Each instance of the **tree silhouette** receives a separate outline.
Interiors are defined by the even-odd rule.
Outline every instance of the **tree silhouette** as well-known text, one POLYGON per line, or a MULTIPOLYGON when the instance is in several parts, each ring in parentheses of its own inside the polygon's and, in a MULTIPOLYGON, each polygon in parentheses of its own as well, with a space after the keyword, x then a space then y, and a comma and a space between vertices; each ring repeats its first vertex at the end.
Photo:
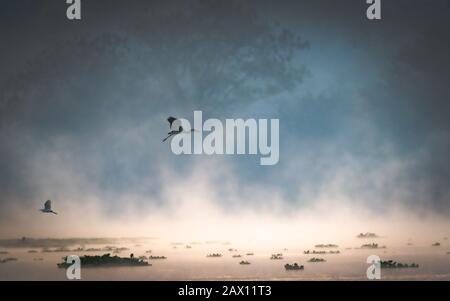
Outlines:
POLYGON ((307 68, 295 62, 296 55, 301 50, 308 47, 308 43, 292 32, 259 15, 251 5, 242 1, 198 1, 187 1, 175 7, 169 4, 150 9, 149 18, 136 25, 150 47, 144 57, 151 58, 148 62, 149 71, 156 74, 159 83, 168 85, 177 101, 193 101, 203 104, 210 103, 216 106, 235 102, 252 101, 259 97, 271 96, 293 88, 302 81, 307 68))

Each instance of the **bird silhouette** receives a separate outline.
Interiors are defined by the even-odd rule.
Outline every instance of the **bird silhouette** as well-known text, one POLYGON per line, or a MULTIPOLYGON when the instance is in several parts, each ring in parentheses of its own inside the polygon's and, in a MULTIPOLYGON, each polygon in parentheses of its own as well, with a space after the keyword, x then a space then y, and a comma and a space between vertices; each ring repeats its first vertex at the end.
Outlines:
POLYGON ((50 213, 57 214, 57 212, 53 211, 51 208, 51 200, 47 200, 44 205, 44 208, 39 210, 42 212, 45 213, 50 213))
POLYGON ((195 129, 191 129, 190 131, 184 131, 182 126, 181 125, 181 121, 178 119, 174 117, 171 116, 167 118, 167 120, 169 123, 169 128, 172 129, 169 133, 168 131, 168 136, 163 139, 162 142, 164 142, 171 137, 181 133, 188 133, 196 131, 195 129))

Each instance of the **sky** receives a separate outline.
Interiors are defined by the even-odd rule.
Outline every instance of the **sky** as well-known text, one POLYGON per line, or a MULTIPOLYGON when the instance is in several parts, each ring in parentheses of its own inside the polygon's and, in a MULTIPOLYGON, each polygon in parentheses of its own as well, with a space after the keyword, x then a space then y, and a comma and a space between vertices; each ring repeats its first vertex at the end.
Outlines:
POLYGON ((377 225, 386 232, 401 215, 405 226, 421 220, 432 230, 437 222, 447 225, 450 211, 450 102, 450 37, 450 1, 382 1, 382 20, 368 21, 365 14, 367 6, 363 0, 253 1, 82 1, 82 20, 67 21, 65 1, 0 0, 0 236, 113 235, 178 233, 184 219, 195 232, 212 234, 204 229, 217 222, 214 232, 240 222, 291 225, 301 218, 329 230, 331 222, 350 216, 362 227, 367 216, 377 216, 377 225), (194 110, 202 110, 204 118, 278 118, 280 122, 280 161, 274 166, 259 166, 259 156, 200 156, 174 155, 168 143, 161 143, 168 129, 167 116, 176 116, 192 120, 194 110), (52 200, 59 219, 50 220, 37 211, 48 198, 52 200), (324 211, 335 216, 323 222, 324 211))

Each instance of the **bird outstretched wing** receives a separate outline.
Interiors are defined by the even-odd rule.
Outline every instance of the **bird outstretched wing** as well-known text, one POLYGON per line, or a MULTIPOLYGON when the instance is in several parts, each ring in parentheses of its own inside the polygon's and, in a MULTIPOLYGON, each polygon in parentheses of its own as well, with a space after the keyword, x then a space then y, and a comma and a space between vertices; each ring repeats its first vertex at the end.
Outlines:
POLYGON ((44 205, 44 208, 48 210, 51 210, 51 200, 47 200, 44 205))
POLYGON ((178 119, 176 118, 171 116, 167 118, 168 123, 169 121, 170 127, 172 127, 172 123, 176 120, 178 119))
POLYGON ((182 125, 181 120, 171 116, 172 117, 167 118, 168 123, 169 121, 170 126, 170 130, 179 131, 180 131, 181 125, 182 125))

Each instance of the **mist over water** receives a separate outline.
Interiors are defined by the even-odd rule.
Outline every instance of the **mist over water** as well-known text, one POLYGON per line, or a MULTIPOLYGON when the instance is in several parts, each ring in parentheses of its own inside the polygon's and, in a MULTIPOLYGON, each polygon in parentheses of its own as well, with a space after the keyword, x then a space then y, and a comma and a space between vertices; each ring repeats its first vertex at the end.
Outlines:
MULTIPOLYGON (((446 241, 439 247, 433 247, 429 244, 421 244, 409 239, 410 245, 397 245, 389 238, 369 239, 351 239, 347 241, 339 240, 340 254, 308 255, 302 252, 314 249, 314 245, 303 243, 293 243, 289 246, 275 242, 265 247, 257 246, 243 242, 223 241, 169 241, 160 238, 116 240, 114 246, 129 248, 116 255, 127 258, 131 252, 136 256, 167 256, 165 260, 148 260, 151 266, 133 267, 82 267, 82 279, 87 280, 366 280, 367 259, 368 255, 377 255, 383 260, 393 260, 404 263, 418 263, 421 267, 414 269, 382 269, 382 280, 450 280, 450 256, 445 252, 450 247, 446 241), (376 242, 387 247, 386 249, 372 250, 360 249, 361 243, 376 242), (305 271, 286 271, 283 264, 295 262, 304 265, 305 271), (308 263, 312 257, 320 257, 327 260, 322 263, 308 263), (270 256, 275 253, 283 253, 283 260, 270 260, 270 256), (218 252, 224 256, 218 258, 209 258, 205 255, 218 252), (240 260, 250 261, 251 265, 239 265, 240 260), (243 257, 232 257, 238 254, 243 257)), ((19 260, 0 264, 0 280, 66 280, 65 269, 57 268, 56 264, 62 261, 62 256, 73 255, 102 255, 106 252, 71 251, 50 253, 43 253, 37 248, 31 248, 38 253, 29 253, 27 248, 7 248, 9 256, 13 256, 19 260)), ((106 245, 92 244, 84 247, 102 248, 106 245)))
MULTIPOLYGON (((0 12, 0 184, 0 253, 0 259, 11 257, 19 260, 0 263, 0 279, 65 279, 64 270, 55 268, 66 252, 41 252, 45 245, 36 247, 37 253, 27 253, 31 247, 5 243, 4 239, 58 238, 117 238, 111 244, 130 248, 119 256, 145 255, 145 249, 169 257, 148 267, 83 269, 83 277, 94 280, 233 279, 365 279, 366 257, 372 254, 404 263, 418 262, 420 268, 383 271, 383 279, 449 279, 450 195, 450 165, 449 78, 448 1, 436 0, 430 6, 414 0, 384 1, 385 19, 373 25, 365 19, 365 1, 222 1, 107 1, 85 1, 86 17, 74 26, 61 13, 64 3, 23 0, 4 3, 0 12), (169 129, 167 117, 192 119, 194 110, 202 110, 204 119, 279 119, 279 160, 274 166, 261 166, 257 155, 173 155, 169 143, 161 143, 169 129), (341 254, 325 255, 326 263, 306 263, 310 256, 302 253, 318 244, 336 244, 341 254), (306 264, 303 272, 284 271, 284 263, 306 264), (49 198, 57 215, 48 215, 38 211, 49 198), (233 248, 252 264, 239 266, 240 258, 233 258, 228 249, 233 248), (377 243, 386 249, 360 250, 363 244, 377 243), (358 233, 375 232, 378 238, 357 239, 358 233), (283 261, 269 259, 272 253, 284 253, 283 261), (206 258, 207 253, 222 252, 222 258, 206 258), (125 238, 155 238, 136 242, 125 238)), ((109 244, 89 243, 93 247, 104 247, 109 244)), ((67 248, 84 247, 76 242, 67 248)))
MULTIPOLYGON (((319 199, 311 206, 295 210, 281 204, 276 193, 256 190, 252 195, 256 198, 265 198, 265 202, 258 207, 247 205, 234 206, 227 208, 212 200, 220 199, 210 178, 198 176, 181 180, 172 175, 173 185, 168 185, 166 205, 143 211, 129 205, 113 218, 101 208, 102 201, 84 197, 79 201, 57 202, 58 216, 48 216, 20 207, 10 207, 15 227, 2 227, 2 237, 15 238, 63 238, 104 237, 114 239, 110 243, 85 245, 78 243, 65 247, 72 249, 79 247, 103 247, 110 245, 129 248, 117 255, 127 258, 131 252, 137 257, 152 255, 166 256, 167 260, 149 260, 152 266, 138 267, 82 268, 82 279, 91 280, 201 280, 212 279, 331 280, 366 280, 367 256, 376 254, 383 260, 394 260, 404 263, 419 263, 419 269, 383 270, 382 276, 384 280, 450 280, 450 245, 448 239, 450 226, 447 220, 434 213, 408 210, 399 206, 392 206, 387 210, 377 212, 353 205, 342 199, 319 199), (311 255, 302 253, 307 250, 321 250, 314 247, 319 244, 336 244, 341 254, 311 255), (295 262, 306 265, 302 272, 286 271, 283 264, 295 262), (387 249, 360 249, 362 245, 375 243, 387 249), (312 256, 326 258, 326 263, 307 263, 312 256), (362 239, 356 235, 368 232, 376 233, 378 237, 362 239), (284 260, 269 260, 271 254, 282 253, 284 260), (206 258, 210 253, 222 253, 222 258, 206 258), (252 263, 247 266, 239 265, 240 260, 247 260, 252 263), (441 242, 439 248, 431 245, 436 242, 441 242), (136 236, 135 240, 119 239, 136 236), (241 258, 232 258, 236 254, 241 254, 241 258)), ((102 255, 107 252, 71 252, 41 253, 44 246, 30 247, 4 246, 0 245, 0 250, 5 250, 9 253, 0 257, 16 257, 18 261, 0 264, 0 280, 66 280, 65 269, 59 269, 55 266, 67 255, 102 255), (37 253, 28 253, 29 249, 37 250, 37 253)), ((228 202, 243 203, 236 191, 229 187, 226 197, 228 202)), ((253 205, 258 200, 249 199, 253 205)))

